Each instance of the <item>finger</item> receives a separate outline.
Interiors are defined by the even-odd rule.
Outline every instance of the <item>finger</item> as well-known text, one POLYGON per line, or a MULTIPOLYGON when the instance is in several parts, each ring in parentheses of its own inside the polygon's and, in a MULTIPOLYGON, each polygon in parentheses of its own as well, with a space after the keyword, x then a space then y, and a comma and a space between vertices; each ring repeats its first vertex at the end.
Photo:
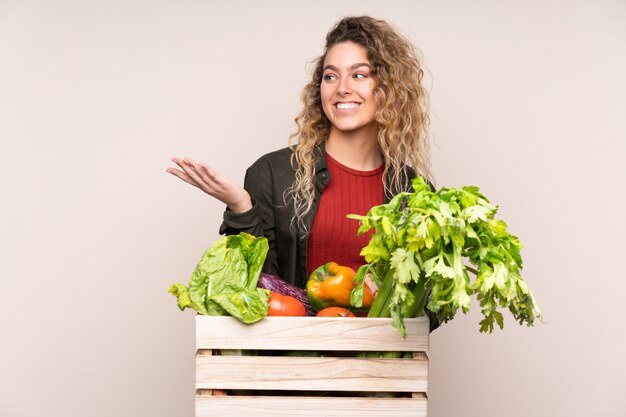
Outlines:
POLYGON ((197 171, 205 181, 211 187, 215 194, 214 196, 234 210, 239 210, 240 212, 247 211, 252 205, 249 194, 244 189, 218 174, 215 170, 203 162, 199 162, 197 171))
POLYGON ((377 293, 378 289, 378 287, 375 282, 371 279, 371 275, 369 273, 365 276, 364 281, 367 286, 368 286, 374 296, 377 293))
POLYGON ((186 164, 195 168, 198 168, 199 164, 200 163, 198 163, 192 159, 188 157, 185 157, 183 160, 186 164))
POLYGON ((172 158, 172 160, 175 163, 188 174, 191 170, 195 171, 197 165, 195 161, 188 157, 183 158, 177 157, 172 158))
POLYGON ((179 165, 194 184, 198 188, 221 201, 225 202, 224 189, 225 181, 213 169, 202 163, 198 163, 188 157, 183 158, 176 158, 172 160, 179 165), (213 176, 206 175, 208 174, 202 167, 203 164, 213 176))
POLYGON ((198 164, 202 171, 203 171, 208 175, 212 177, 214 177, 218 174, 217 173, 214 169, 203 162, 199 162, 198 164))
POLYGON ((176 156, 171 159, 172 163, 173 162, 177 165, 182 168, 183 163, 184 165, 184 160, 181 158, 177 156, 176 156))
POLYGON ((208 176, 207 177, 205 170, 201 167, 202 163, 198 163, 190 158, 185 158, 184 161, 185 165, 191 170, 190 174, 195 178, 204 184, 211 187, 213 186, 215 181, 208 176))
POLYGON ((196 163, 188 157, 183 159, 179 160, 179 165, 183 170, 192 180, 196 182, 198 187, 204 191, 210 194, 210 191, 205 183, 201 177, 198 173, 196 169, 196 163))
POLYGON ((222 177, 212 168, 204 163, 199 162, 197 171, 207 183, 209 183, 215 188, 220 188, 220 189, 224 188, 224 183, 228 181, 222 177))
POLYGON ((200 188, 198 184, 188 175, 184 172, 173 168, 169 168, 165 171, 179 178, 185 182, 189 184, 198 188, 200 188))

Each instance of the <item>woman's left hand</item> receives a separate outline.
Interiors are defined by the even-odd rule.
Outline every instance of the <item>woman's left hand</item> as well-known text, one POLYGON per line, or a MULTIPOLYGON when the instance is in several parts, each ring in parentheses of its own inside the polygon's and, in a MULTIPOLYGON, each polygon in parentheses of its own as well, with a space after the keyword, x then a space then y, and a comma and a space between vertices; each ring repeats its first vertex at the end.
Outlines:
POLYGON ((371 274, 369 273, 367 273, 364 278, 364 283, 368 286, 371 291, 373 296, 375 297, 377 292, 378 288, 376 284, 371 278, 371 274))

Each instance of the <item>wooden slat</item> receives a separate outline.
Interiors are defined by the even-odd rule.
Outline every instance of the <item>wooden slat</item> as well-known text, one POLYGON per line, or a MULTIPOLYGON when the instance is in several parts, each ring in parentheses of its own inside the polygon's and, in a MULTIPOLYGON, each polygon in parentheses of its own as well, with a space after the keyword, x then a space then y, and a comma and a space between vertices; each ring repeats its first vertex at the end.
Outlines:
POLYGON ((390 318, 329 318, 307 317, 267 317, 251 325, 244 324, 232 317, 224 316, 210 316, 196 315, 196 348, 201 349, 242 349, 265 350, 333 350, 356 351, 427 351, 429 340, 429 322, 426 316, 405 320, 408 336, 404 340, 396 329, 392 328, 390 318))
POLYGON ((270 417, 354 417, 427 417, 427 398, 377 398, 365 397, 361 398, 345 397, 253 397, 241 396, 207 397, 197 396, 196 401, 196 417, 209 417, 222 416, 237 417, 241 416, 270 417))
POLYGON ((249 389, 272 390, 372 391, 399 392, 426 392, 428 377, 428 359, 379 359, 344 357, 301 357, 269 356, 265 357, 253 356, 217 356, 198 356, 196 362, 196 389, 249 389))
MULTIPOLYGON (((196 353, 196 363, 197 363, 203 358, 207 357, 211 357, 213 354, 213 350, 209 349, 205 350, 198 350, 196 353)), ((212 391, 211 389, 207 389, 202 391, 204 395, 212 395, 212 391)), ((197 375, 197 370, 196 373, 197 375)))

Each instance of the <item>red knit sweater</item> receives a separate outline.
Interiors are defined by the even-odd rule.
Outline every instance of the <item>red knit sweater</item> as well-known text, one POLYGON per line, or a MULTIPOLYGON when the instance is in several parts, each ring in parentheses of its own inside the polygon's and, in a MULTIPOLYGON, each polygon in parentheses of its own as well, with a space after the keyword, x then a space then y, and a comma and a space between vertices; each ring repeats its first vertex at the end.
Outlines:
POLYGON ((346 218, 346 214, 366 214, 372 206, 382 204, 384 199, 383 173, 384 165, 372 171, 359 171, 340 164, 327 153, 326 157, 330 177, 330 181, 323 192, 314 218, 308 243, 307 262, 308 275, 319 266, 332 261, 345 266, 349 266, 355 270, 365 262, 364 258, 360 256, 361 249, 366 246, 373 231, 357 237, 359 221, 346 218))

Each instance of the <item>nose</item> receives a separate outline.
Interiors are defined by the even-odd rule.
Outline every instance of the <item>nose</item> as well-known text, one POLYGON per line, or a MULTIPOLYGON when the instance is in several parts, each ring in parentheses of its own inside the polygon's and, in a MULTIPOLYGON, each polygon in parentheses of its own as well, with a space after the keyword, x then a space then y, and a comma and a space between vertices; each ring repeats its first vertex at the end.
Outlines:
POLYGON ((337 92, 341 96, 345 96, 349 95, 352 91, 349 78, 342 78, 340 81, 337 92))

